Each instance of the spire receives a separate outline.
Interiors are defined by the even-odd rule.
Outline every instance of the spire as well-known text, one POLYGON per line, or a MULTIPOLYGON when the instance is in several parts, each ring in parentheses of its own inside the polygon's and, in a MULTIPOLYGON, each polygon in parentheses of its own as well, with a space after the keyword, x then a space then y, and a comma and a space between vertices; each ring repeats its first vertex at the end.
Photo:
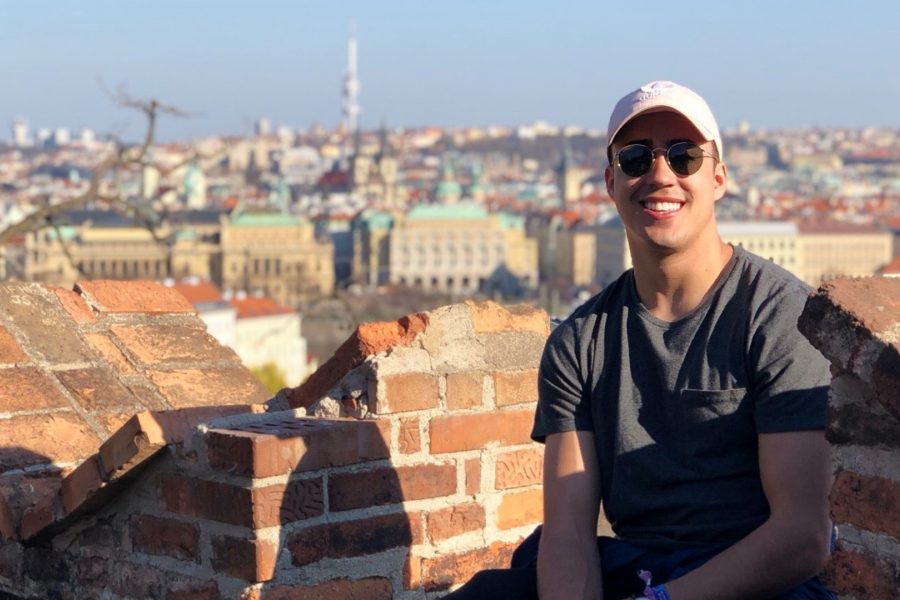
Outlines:
POLYGON ((379 157, 392 156, 391 148, 388 139, 386 120, 383 119, 379 134, 379 157))
POLYGON ((348 42, 348 63, 344 76, 342 92, 342 111, 343 115, 342 122, 344 126, 351 134, 356 132, 358 128, 358 121, 361 110, 359 103, 360 84, 357 72, 357 42, 355 36, 355 26, 352 20, 350 26, 350 36, 348 42))

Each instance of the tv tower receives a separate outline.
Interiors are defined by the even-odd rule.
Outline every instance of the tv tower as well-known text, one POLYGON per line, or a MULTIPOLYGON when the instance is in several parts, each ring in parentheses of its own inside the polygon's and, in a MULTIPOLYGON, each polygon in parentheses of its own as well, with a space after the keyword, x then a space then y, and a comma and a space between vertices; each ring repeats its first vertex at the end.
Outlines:
POLYGON ((343 115, 342 122, 348 133, 353 134, 357 131, 359 124, 359 115, 361 111, 359 103, 360 82, 357 76, 357 43, 355 37, 354 25, 351 20, 350 27, 350 37, 348 43, 348 62, 343 81, 343 96, 342 105, 343 115))

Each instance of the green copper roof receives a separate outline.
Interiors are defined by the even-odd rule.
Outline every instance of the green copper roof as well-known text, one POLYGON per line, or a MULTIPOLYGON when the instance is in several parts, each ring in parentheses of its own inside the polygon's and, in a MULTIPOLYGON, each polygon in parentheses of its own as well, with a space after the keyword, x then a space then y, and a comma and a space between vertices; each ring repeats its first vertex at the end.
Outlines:
POLYGON ((524 229, 525 223, 525 217, 520 216, 509 213, 501 212, 498 213, 500 226, 502 230, 519 229, 524 229))
MULTIPOLYGON (((78 236, 78 231, 76 227, 70 226, 60 226, 58 229, 60 235, 58 236, 64 241, 70 241, 74 239, 78 236)), ((49 240, 57 240, 57 229, 52 228, 47 232, 49 240)))
POLYGON ((303 219, 293 215, 278 213, 262 213, 244 212, 231 219, 231 226, 250 227, 273 227, 296 226, 303 224, 303 219))
POLYGON ((488 212, 481 206, 474 204, 466 204, 446 205, 434 204, 432 205, 419 205, 415 207, 407 213, 407 220, 432 220, 437 219, 450 220, 485 219, 489 217, 488 212))
POLYGON ((441 180, 435 187, 435 196, 439 199, 451 196, 460 196, 462 193, 462 186, 456 181, 441 180))

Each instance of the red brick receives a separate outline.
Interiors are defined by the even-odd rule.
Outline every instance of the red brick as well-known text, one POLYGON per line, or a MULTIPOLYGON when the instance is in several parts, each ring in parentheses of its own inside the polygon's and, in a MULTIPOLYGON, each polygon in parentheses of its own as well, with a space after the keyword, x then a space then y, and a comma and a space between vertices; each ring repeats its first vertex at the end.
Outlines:
POLYGON ((118 373, 126 375, 132 375, 138 373, 134 367, 110 338, 108 334, 98 332, 92 333, 86 331, 83 335, 93 349, 118 373))
POLYGON ((343 558, 365 556, 379 553, 395 548, 417 545, 423 542, 421 513, 399 513, 369 517, 359 520, 326 524, 297 531, 288 537, 287 544, 294 566, 305 566, 326 558, 343 558))
POLYGON ((185 369, 169 371, 150 371, 144 372, 169 404, 176 408, 182 408, 196 406, 214 406, 224 404, 262 404, 272 396, 267 389, 256 379, 248 369, 238 366, 231 368, 185 369))
POLYGON ((489 413, 446 415, 436 416, 430 420, 430 453, 435 454, 471 450, 484 448, 493 442, 503 445, 514 445, 530 442, 530 432, 533 424, 534 414, 532 410, 516 410, 512 411, 494 411, 489 413))
POLYGON ((354 581, 350 581, 346 579, 334 579, 316 585, 302 586, 281 586, 265 589, 262 596, 263 600, 391 600, 393 596, 393 587, 389 580, 383 577, 369 577, 354 581))
POLYGON ((487 569, 499 569, 508 568, 512 554, 518 544, 512 543, 495 542, 489 547, 476 549, 454 554, 445 554, 432 558, 423 558, 421 562, 421 579, 426 592, 444 591, 454 585, 466 582, 477 572, 487 569))
POLYGON ((54 496, 42 496, 31 506, 24 511, 22 517, 19 528, 19 535, 21 540, 31 540, 55 522, 61 519, 63 516, 62 510, 59 504, 58 497, 54 496))
POLYGON ((495 488, 499 490, 542 484, 543 448, 533 448, 499 454, 496 459, 495 480, 495 488))
POLYGON ((538 333, 549 336, 549 317, 545 311, 526 305, 501 306, 491 301, 477 302, 469 301, 465 302, 472 314, 472 318, 476 334, 503 332, 519 332, 528 331, 538 333))
POLYGON ((92 368, 63 371, 56 371, 55 375, 81 406, 88 411, 103 411, 113 409, 128 409, 137 410, 141 408, 136 399, 118 380, 103 369, 92 368))
POLYGON ((892 562, 866 551, 853 551, 841 547, 840 542, 837 549, 830 557, 822 577, 823 582, 829 590, 841 597, 855 598, 869 600, 900 600, 900 592, 897 573, 900 572, 900 565, 896 564, 896 557, 892 562))
POLYGON ((0 479, 0 494, 6 499, 12 512, 14 523, 20 523, 24 512, 30 508, 40 503, 42 499, 55 497, 59 496, 62 478, 69 472, 58 469, 44 469, 39 471, 25 472, 19 472, 11 474, 4 474, 0 479))
POLYGON ((439 402, 438 377, 434 375, 425 373, 408 373, 382 377, 376 386, 372 381, 372 389, 369 393, 369 410, 377 414, 387 414, 429 409, 438 407, 439 402))
POLYGON ((497 511, 497 528, 503 530, 530 524, 535 524, 543 522, 543 493, 541 488, 527 491, 506 494, 502 498, 497 511))
POLYGON ((6 328, 0 325, 0 364, 12 364, 29 361, 31 360, 25 353, 6 328))
POLYGON ((221 573, 250 582, 256 583, 271 580, 274 576, 278 550, 276 545, 268 541, 243 539, 230 536, 213 536, 211 541, 212 545, 212 567, 217 573, 221 573))
POLYGON ((402 454, 411 454, 421 451, 421 438, 419 420, 418 416, 411 418, 401 418, 399 422, 399 432, 398 441, 399 449, 402 454))
POLYGON ((462 373, 456 373, 447 375, 447 405, 450 410, 459 410, 484 406, 483 397, 483 377, 482 373, 467 372, 462 373))
POLYGON ((156 419, 155 414, 145 411, 135 415, 99 447, 100 466, 103 470, 104 477, 114 479, 122 476, 129 471, 154 456, 167 445, 167 438, 161 425, 156 419))
POLYGON ((455 537, 473 531, 483 530, 486 524, 484 507, 475 502, 447 507, 427 514, 426 520, 428 536, 433 541, 439 541, 455 537))
POLYGON ((456 467, 452 464, 439 464, 437 465, 420 465, 391 468, 381 468, 365 472, 343 473, 332 474, 329 479, 329 506, 331 511, 341 511, 452 495, 456 492, 456 467))
POLYGON ((87 459, 71 473, 64 478, 61 485, 60 498, 63 509, 66 514, 71 514, 77 511, 90 511, 102 505, 110 494, 104 489, 107 485, 101 475, 96 455, 87 459))
POLYGON ((12 368, 0 370, 0 411, 5 412, 34 411, 56 408, 69 407, 70 403, 57 389, 51 379, 46 373, 36 368, 27 367, 25 368, 12 368))
POLYGON ((481 459, 479 458, 465 459, 465 482, 466 494, 473 495, 480 493, 481 489, 481 459))
POLYGON ((166 556, 178 559, 200 562, 200 531, 196 524, 165 518, 147 515, 132 515, 129 524, 130 535, 134 551, 153 555, 166 556))
POLYGON ((324 513, 324 496, 322 479, 317 478, 307 480, 291 481, 287 484, 279 484, 266 487, 253 489, 254 516, 253 527, 256 529, 286 524, 319 516, 324 513))
POLYGON ((285 391, 291 408, 307 407, 326 395, 329 390, 348 372, 363 362, 367 356, 377 354, 397 346, 409 346, 419 332, 424 331, 427 325, 427 316, 423 314, 415 314, 406 316, 395 322, 379 322, 362 324, 357 329, 332 356, 311 375, 303 385, 285 391))
POLYGON ((5 496, 0 491, 0 542, 7 540, 16 540, 18 537, 16 529, 16 519, 11 506, 5 496))
POLYGON ((122 561, 118 561, 112 573, 112 591, 119 597, 144 600, 156 600, 164 597, 167 587, 167 579, 166 572, 152 566, 143 564, 136 564, 122 561))
POLYGON ((347 465, 389 458, 390 422, 384 421, 333 420, 291 417, 283 420, 249 423, 231 430, 211 429, 206 436, 210 467, 238 475, 259 478, 347 465))
POLYGON ((155 388, 145 387, 141 385, 131 385, 127 388, 137 399, 144 408, 154 411, 165 411, 173 408, 156 392, 155 388))
POLYGON ((88 301, 101 315, 113 313, 141 313, 154 314, 183 313, 196 314, 194 308, 180 293, 163 285, 149 281, 127 281, 95 280, 93 281, 80 281, 75 284, 74 291, 85 297, 88 301))
POLYGON ((403 575, 403 586, 404 590, 417 590, 421 585, 422 557, 410 553, 407 558, 404 564, 403 575))
POLYGON ((166 593, 165 600, 219 600, 220 596, 218 586, 215 581, 199 581, 186 579, 176 581, 171 584, 166 593))
POLYGON ((537 385, 538 369, 528 369, 517 371, 497 371, 493 374, 495 393, 495 401, 497 406, 503 406, 523 403, 536 402, 538 398, 537 385))
POLYGON ((43 360, 52 365, 64 364, 85 363, 93 360, 93 355, 78 334, 75 326, 63 310, 56 297, 40 285, 8 282, 0 286, 0 307, 27 339, 20 340, 31 356, 43 360))
POLYGON ((0 472, 39 464, 76 462, 94 454, 101 441, 82 419, 70 413, 53 413, 49 414, 21 416, 0 420, 0 439, 5 440, 8 445, 0 455, 0 472))
POLYGON ((139 412, 137 411, 129 411, 127 412, 101 413, 95 413, 91 415, 94 420, 109 434, 112 435, 122 427, 139 412))
POLYGON ((174 326, 149 326, 139 327, 111 326, 110 332, 137 364, 149 365, 217 361, 226 361, 241 362, 233 350, 221 344, 204 330, 198 327, 174 326))
POLYGON ((93 312, 82 297, 74 291, 61 288, 50 288, 60 301, 64 310, 75 323, 80 324, 92 323, 97 321, 96 317, 93 312))
POLYGON ((885 533, 895 537, 900 537, 900 483, 877 477, 842 470, 836 477, 830 496, 832 517, 836 523, 849 523, 866 530, 885 533))

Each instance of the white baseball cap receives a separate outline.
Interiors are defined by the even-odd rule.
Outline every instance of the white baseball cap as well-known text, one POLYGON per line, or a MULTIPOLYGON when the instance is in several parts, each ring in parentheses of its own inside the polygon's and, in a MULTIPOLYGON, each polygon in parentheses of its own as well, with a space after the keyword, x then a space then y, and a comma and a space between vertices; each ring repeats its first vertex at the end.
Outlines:
POLYGON ((721 137, 714 117, 708 105, 701 96, 689 89, 669 81, 655 81, 642 86, 637 90, 628 94, 618 101, 609 120, 607 135, 607 150, 611 147, 612 142, 622 127, 637 116, 654 112, 667 111, 677 112, 689 120, 706 140, 715 142, 720 161, 724 157, 721 137))

